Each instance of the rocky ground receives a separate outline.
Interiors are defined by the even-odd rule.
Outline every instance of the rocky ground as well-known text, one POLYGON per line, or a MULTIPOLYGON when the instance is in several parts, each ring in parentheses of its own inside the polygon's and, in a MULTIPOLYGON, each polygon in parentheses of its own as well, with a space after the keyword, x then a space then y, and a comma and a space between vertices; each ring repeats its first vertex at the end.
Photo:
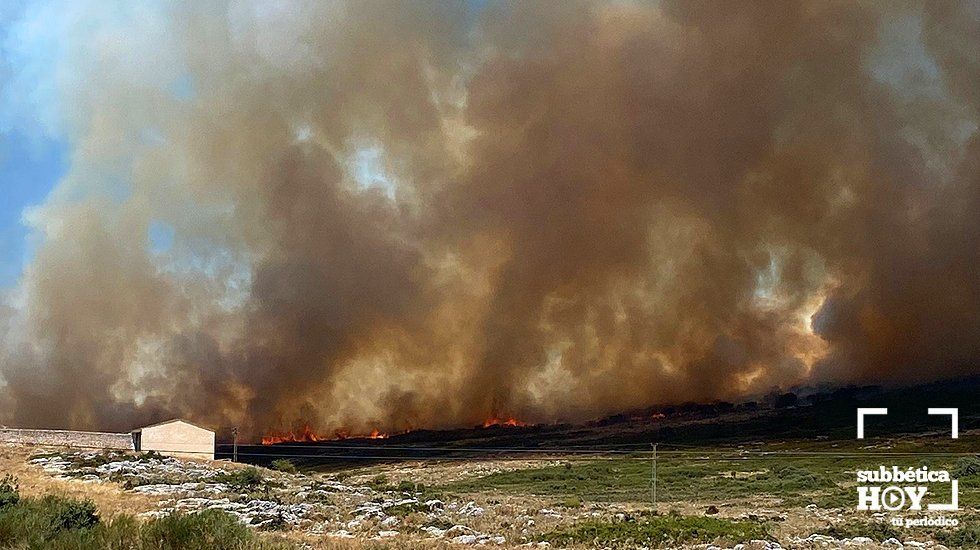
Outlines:
MULTIPOLYGON (((378 540, 408 535, 412 538, 438 539, 458 544, 503 545, 508 543, 507 536, 490 529, 486 507, 472 500, 439 498, 421 491, 353 482, 342 482, 331 476, 282 473, 264 469, 247 469, 217 462, 192 461, 151 455, 134 456, 115 452, 62 451, 32 455, 26 462, 50 476, 85 484, 118 484, 126 492, 149 497, 153 508, 139 513, 142 517, 160 516, 176 511, 219 509, 238 517, 243 523, 265 530, 286 531, 292 530, 315 536, 343 539, 378 540)), ((507 529, 497 529, 513 536, 513 525, 533 526, 538 517, 561 517, 556 511, 541 509, 518 515, 507 529)))
MULTIPOLYGON (((223 510, 256 529, 279 532, 309 547, 322 547, 323 541, 376 544, 397 541, 399 547, 485 546, 500 547, 537 547, 560 546, 541 541, 542 534, 585 521, 629 520, 637 506, 627 503, 562 503, 529 495, 474 494, 456 495, 440 492, 435 483, 530 466, 519 461, 430 464, 421 463, 369 468, 343 474, 292 474, 222 462, 176 459, 156 455, 68 450, 12 453, 6 449, 2 465, 23 476, 32 474, 49 478, 82 495, 91 487, 93 494, 117 495, 127 512, 146 517, 164 515, 176 511, 223 510)), ((946 547, 928 540, 886 540, 881 543, 867 537, 838 538, 813 533, 817 526, 844 520, 846 514, 809 507, 793 515, 755 503, 745 507, 734 500, 710 511, 694 503, 674 503, 671 508, 682 515, 716 515, 737 520, 769 520, 780 525, 777 535, 779 541, 747 540, 729 546, 737 550, 792 548, 929 548, 940 550, 946 547)), ((700 543, 689 547, 712 550, 722 547, 700 543)), ((115 497, 103 497, 104 502, 112 502, 115 497)))

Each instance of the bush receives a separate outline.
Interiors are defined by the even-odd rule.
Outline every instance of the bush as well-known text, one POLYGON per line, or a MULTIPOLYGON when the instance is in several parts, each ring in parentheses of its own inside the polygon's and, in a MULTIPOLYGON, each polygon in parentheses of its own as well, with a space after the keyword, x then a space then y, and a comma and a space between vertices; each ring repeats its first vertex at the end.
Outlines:
POLYGON ((595 546, 633 548, 640 546, 656 547, 666 545, 672 547, 679 545, 700 542, 727 541, 731 542, 770 538, 769 531, 765 524, 748 521, 732 521, 719 518, 668 515, 664 516, 649 516, 636 520, 614 521, 589 520, 542 535, 539 539, 562 546, 581 544, 589 544, 595 546))
POLYGON ((196 514, 174 514, 160 518, 148 524, 142 529, 141 540, 144 546, 166 550, 182 550, 233 549, 242 548, 252 539, 253 535, 248 528, 228 514, 214 510, 209 510, 196 514))
POLYGON ((56 538, 63 532, 89 529, 100 523, 94 504, 89 501, 82 501, 53 496, 47 496, 40 499, 20 499, 17 503, 3 508, 0 512, 0 547, 16 547, 18 541, 30 548, 49 548, 46 542, 56 538))
POLYGON ((76 469, 85 468, 95 468, 109 463, 118 458, 119 454, 103 450, 103 451, 97 454, 85 455, 77 455, 71 458, 73 465, 76 469))
POLYGON ((18 503, 20 498, 15 478, 7 473, 0 481, 0 510, 18 503))
POLYGON ((955 530, 938 532, 936 536, 937 541, 947 546, 954 548, 976 548, 980 547, 980 526, 974 524, 961 527, 955 530))
POLYGON ((169 485, 177 485, 190 480, 185 476, 171 475, 149 476, 142 476, 136 477, 113 474, 108 478, 112 481, 122 484, 125 489, 133 489, 140 486, 164 484, 169 485))
POLYGON ((139 454, 135 459, 140 462, 159 461, 163 460, 165 457, 158 452, 154 450, 150 450, 139 454))
POLYGON ((980 474, 980 458, 976 457, 962 457, 957 461, 955 469, 955 477, 959 478, 972 476, 980 474))
POLYGON ((868 537, 881 542, 891 538, 902 539, 903 535, 900 531, 888 523, 883 521, 866 521, 855 519, 831 525, 818 533, 841 539, 845 538, 864 537, 868 537))
POLYGON ((378 475, 369 481, 367 485, 377 490, 383 490, 387 488, 388 483, 388 479, 384 474, 378 475))
POLYGON ((789 465, 780 465, 773 468, 771 474, 770 478, 774 477, 783 490, 811 490, 823 488, 827 484, 809 470, 795 466, 789 465))
POLYGON ((271 469, 279 471, 286 473, 293 474, 297 473, 297 469, 295 465, 290 461, 286 459, 276 459, 271 462, 270 467, 271 469))
MULTIPOLYGON (((285 543, 264 542, 234 517, 222 511, 211 510, 196 514, 175 514, 141 523, 131 516, 122 515, 107 522, 100 522, 92 502, 47 496, 39 499, 25 498, 0 509, 0 548, 60 550, 101 550, 106 549, 129 550, 265 550, 293 548, 285 543)), ((3 482, 12 488, 9 478, 4 478, 3 482)))
POLYGON ((136 518, 129 516, 123 516, 85 529, 65 530, 54 533, 52 538, 45 541, 43 548, 50 550, 87 550, 102 549, 125 550, 142 550, 138 536, 140 527, 136 518))
POLYGON ((425 489, 424 484, 415 483, 407 480, 404 480, 399 482, 397 486, 397 490, 403 492, 411 492, 424 491, 425 489))
POLYGON ((56 530, 85 529, 93 526, 99 523, 96 507, 92 501, 86 500, 77 500, 54 496, 47 496, 42 498, 42 505, 46 508, 51 519, 51 529, 56 530))
POLYGON ((277 516, 259 526, 262 529, 268 531, 283 531, 289 529, 289 523, 285 519, 281 512, 277 516))
POLYGON ((212 481, 222 483, 226 483, 239 490, 251 489, 260 485, 264 482, 264 478, 257 468, 250 466, 238 470, 215 476, 212 481))

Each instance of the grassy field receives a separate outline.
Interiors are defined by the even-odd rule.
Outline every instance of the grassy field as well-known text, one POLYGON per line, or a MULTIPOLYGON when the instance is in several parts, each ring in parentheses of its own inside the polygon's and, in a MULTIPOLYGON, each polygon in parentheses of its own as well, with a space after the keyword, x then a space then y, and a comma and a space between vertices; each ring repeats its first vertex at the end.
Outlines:
POLYGON ((589 520, 542 535, 538 539, 563 547, 575 544, 586 544, 605 547, 621 547, 634 548, 639 546, 658 547, 709 541, 726 544, 732 544, 742 541, 772 539, 771 534, 766 523, 755 521, 736 521, 707 517, 684 517, 677 515, 653 515, 645 514, 638 517, 614 521, 589 520))
MULTIPOLYGON (((879 442, 874 449, 854 442, 781 442, 758 447, 749 446, 659 450, 656 467, 658 501, 722 500, 737 496, 774 496, 789 506, 804 506, 811 503, 827 508, 852 506, 855 499, 855 471, 862 469, 877 469, 880 465, 949 470, 952 476, 960 478, 960 507, 980 507, 980 459, 968 455, 971 449, 966 442, 924 438, 902 442, 879 442)), ((651 453, 636 453, 619 457, 590 459, 568 458, 561 465, 499 473, 445 485, 444 489, 454 491, 491 491, 577 497, 587 501, 649 502, 652 498, 653 461, 651 453)), ((949 497, 940 491, 935 498, 949 497)))
MULTIPOLYGON (((141 508, 131 503, 129 512, 111 504, 130 494, 127 484, 89 484, 73 478, 51 479, 35 469, 19 467, 30 456, 26 450, 0 464, 14 468, 31 489, 25 495, 12 480, 0 487, 0 548, 111 548, 139 550, 146 548, 280 548, 302 546, 317 548, 443 548, 450 542, 430 539, 420 528, 425 524, 447 529, 454 523, 430 518, 422 502, 434 498, 456 503, 477 502, 487 513, 469 520, 478 531, 506 534, 507 543, 548 542, 557 547, 584 548, 685 547, 708 542, 732 543, 758 539, 786 541, 818 533, 840 538, 869 537, 880 542, 893 537, 903 540, 927 535, 951 548, 980 547, 980 458, 970 452, 974 433, 958 441, 935 437, 848 441, 790 441, 695 448, 665 446, 657 451, 657 509, 651 507, 652 454, 646 453, 586 457, 569 455, 491 461, 446 461, 375 465, 336 476, 398 498, 411 493, 417 500, 387 509, 387 515, 398 519, 403 538, 396 540, 336 539, 295 531, 258 532, 239 525, 233 517, 219 513, 144 520, 133 517, 141 508), (855 470, 884 466, 945 468, 960 480, 961 528, 904 530, 876 520, 870 513, 855 512, 855 470), (532 531, 521 531, 530 518, 535 519, 532 531), (87 498, 88 491, 99 502, 95 507, 87 498)), ((240 466, 216 479, 248 494, 272 471, 240 466)), ((339 512, 341 525, 357 514, 350 509, 339 512)), ((110 457, 98 455, 84 459, 103 464, 110 457)), ((277 498, 268 493, 255 498, 277 498)))
MULTIPOLYGON (((839 536, 860 534, 881 540, 906 533, 870 520, 871 514, 856 512, 856 471, 885 467, 944 469, 959 480, 959 499, 962 528, 953 530, 924 530, 952 542, 954 547, 980 543, 980 515, 974 511, 980 506, 980 458, 972 454, 971 438, 956 440, 934 437, 860 442, 795 441, 728 447, 659 450, 656 467, 657 497, 661 510, 682 504, 693 504, 703 508, 741 503, 767 503, 785 513, 812 505, 824 510, 839 509, 854 517, 849 533, 827 533, 839 536)), ((559 465, 502 472, 452 483, 440 488, 448 491, 504 495, 532 494, 553 497, 556 502, 624 502, 648 505, 652 499, 653 460, 651 452, 610 458, 568 459, 559 465)), ((950 495, 947 484, 933 484, 927 498, 947 503, 950 495)), ((629 527, 638 540, 649 540, 649 534, 641 522, 633 522, 629 527)), ((621 533, 625 525, 587 526, 597 533, 621 533)), ((582 532, 574 531, 553 534, 558 540, 570 540, 582 532)))

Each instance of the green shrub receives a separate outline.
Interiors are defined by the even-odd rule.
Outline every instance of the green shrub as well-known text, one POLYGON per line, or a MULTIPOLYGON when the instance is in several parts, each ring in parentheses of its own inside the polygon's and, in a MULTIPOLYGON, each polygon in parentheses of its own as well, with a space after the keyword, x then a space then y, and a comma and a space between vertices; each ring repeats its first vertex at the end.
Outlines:
POLYGON ((838 539, 860 537, 869 537, 881 542, 891 538, 895 538, 899 539, 903 538, 903 534, 889 523, 882 521, 866 521, 857 519, 854 519, 839 523, 834 524, 818 532, 819 534, 828 535, 838 539))
POLYGON ((71 459, 75 469, 86 468, 95 468, 116 460, 118 454, 107 451, 103 451, 101 452, 90 456, 86 455, 77 455, 71 459))
POLYGON ((670 546, 700 542, 727 541, 731 542, 771 538, 768 528, 762 523, 746 521, 734 521, 718 518, 668 515, 664 516, 649 515, 636 520, 630 519, 618 521, 589 520, 542 535, 539 539, 561 546, 580 544, 590 544, 594 546, 633 548, 640 546, 670 546))
POLYGON ((297 473, 297 469, 295 465, 290 461, 286 459, 276 459, 271 462, 270 467, 271 469, 280 471, 286 473, 293 474, 297 473))
POLYGON ((285 519, 281 513, 280 513, 269 521, 261 525, 261 529, 268 531, 281 531, 288 530, 289 524, 285 519))
POLYGON ((980 474, 980 458, 976 457, 963 457, 957 460, 955 471, 955 477, 958 478, 967 477, 980 474))
POLYGON ((936 534, 936 540, 945 545, 952 548, 976 548, 980 547, 980 526, 975 524, 971 524, 949 531, 941 531, 936 534))
POLYGON ((148 485, 177 485, 191 480, 185 476, 173 475, 143 476, 127 476, 114 474, 109 476, 109 480, 122 484, 127 489, 133 489, 137 487, 148 485))
POLYGON ((42 504, 47 510, 50 515, 52 529, 57 530, 83 529, 91 527, 99 523, 96 507, 92 501, 86 500, 77 500, 48 495, 42 498, 42 504))
MULTIPOLYGON (((91 502, 48 496, 38 499, 24 498, 0 509, 0 548, 14 548, 28 550, 211 550, 266 550, 292 548, 288 543, 264 542, 234 517, 221 511, 211 510, 195 514, 175 514, 141 523, 132 516, 123 515, 106 522, 100 521, 91 502)), ((11 486, 9 479, 5 477, 4 482, 11 486)))
POLYGON ((809 470, 795 466, 789 465, 778 465, 773 468, 771 472, 766 478, 776 481, 777 485, 783 490, 811 490, 825 487, 826 483, 809 470))
POLYGON ((165 457, 158 452, 154 450, 149 451, 138 454, 137 459, 139 462, 158 461, 162 460, 165 457))
POLYGON ((0 481, 0 510, 18 503, 20 498, 15 478, 9 474, 6 474, 0 481))
POLYGON ((397 484, 397 490, 403 492, 409 492, 424 491, 425 489, 424 484, 415 483, 407 480, 403 480, 397 484))
POLYGON ((388 482, 388 478, 384 475, 378 475, 369 481, 368 481, 367 485, 377 490, 383 490, 387 489, 388 482))
POLYGON ((147 524, 142 530, 141 541, 145 547, 159 548, 161 550, 182 550, 233 549, 242 548, 252 539, 253 535, 248 528, 228 514, 214 510, 208 510, 197 514, 174 514, 160 518, 147 524))
POLYGON ((244 490, 256 488, 264 482, 264 478, 259 470, 254 467, 250 466, 238 470, 218 475, 213 478, 213 482, 226 483, 239 490, 244 490))
POLYGON ((0 512, 0 547, 17 546, 16 542, 24 542, 28 548, 49 548, 46 542, 56 538, 61 532, 90 529, 100 522, 94 505, 89 501, 80 501, 50 495, 39 499, 20 499, 17 503, 3 508, 0 512))
POLYGON ((123 550, 142 550, 139 539, 139 522, 133 516, 121 516, 106 522, 100 523, 90 528, 70 530, 65 530, 54 533, 50 539, 46 540, 43 546, 46 550, 91 550, 100 549, 123 550))

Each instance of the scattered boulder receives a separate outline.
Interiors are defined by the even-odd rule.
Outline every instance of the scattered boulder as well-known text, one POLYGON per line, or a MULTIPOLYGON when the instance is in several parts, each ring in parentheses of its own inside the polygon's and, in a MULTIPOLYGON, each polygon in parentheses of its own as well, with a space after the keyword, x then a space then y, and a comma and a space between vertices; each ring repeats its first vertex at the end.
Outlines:
POLYGON ((384 519, 381 523, 381 527, 390 527, 397 526, 400 522, 398 517, 391 516, 384 519))
POLYGON ((466 516, 482 516, 484 513, 484 508, 477 506, 473 501, 468 502, 460 508, 459 507, 458 514, 466 516))

